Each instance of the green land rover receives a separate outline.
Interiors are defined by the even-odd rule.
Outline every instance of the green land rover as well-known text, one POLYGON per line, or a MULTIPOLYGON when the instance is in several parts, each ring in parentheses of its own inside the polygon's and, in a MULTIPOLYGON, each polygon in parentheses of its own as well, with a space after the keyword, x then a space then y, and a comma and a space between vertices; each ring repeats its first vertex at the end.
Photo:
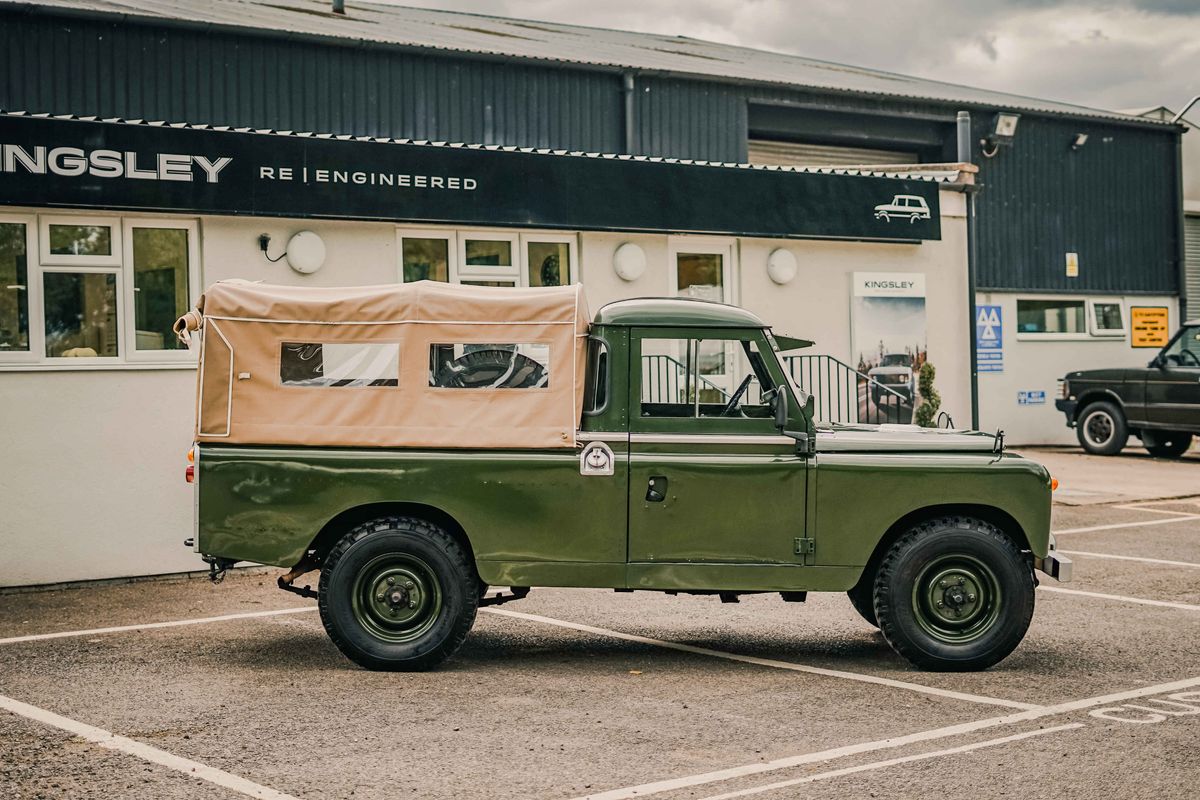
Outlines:
POLYGON ((418 670, 436 666, 463 644, 480 606, 520 599, 533 587, 585 587, 714 595, 729 603, 744 594, 771 592, 801 602, 809 591, 842 592, 898 653, 920 668, 975 671, 997 663, 1018 646, 1032 618, 1037 571, 1067 581, 1071 562, 1055 552, 1050 530, 1051 479, 1043 466, 1003 450, 1002 437, 983 433, 895 426, 818 426, 810 397, 790 379, 780 354, 812 343, 775 334, 754 313, 700 300, 649 298, 612 302, 590 318, 580 287, 497 289, 422 282, 396 286, 315 289, 220 281, 175 328, 200 351, 195 441, 187 478, 195 483, 196 527, 190 542, 217 577, 238 561, 285 567, 279 586, 316 599, 326 632, 345 655, 368 669, 418 670), (295 581, 319 569, 316 591, 295 581))

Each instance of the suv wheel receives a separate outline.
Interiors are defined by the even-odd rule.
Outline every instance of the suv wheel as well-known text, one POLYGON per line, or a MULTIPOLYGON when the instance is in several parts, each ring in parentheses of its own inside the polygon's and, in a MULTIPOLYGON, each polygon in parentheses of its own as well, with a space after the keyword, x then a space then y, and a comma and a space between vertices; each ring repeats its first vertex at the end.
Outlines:
POLYGON ((1154 432, 1152 436, 1147 436, 1148 441, 1144 441, 1147 450, 1152 456, 1167 458, 1180 458, 1185 454, 1192 444, 1193 434, 1186 432, 1174 432, 1163 431, 1154 432))
POLYGON ((1120 452, 1127 442, 1129 434, 1124 415, 1115 404, 1107 401, 1099 401, 1086 406, 1078 417, 1077 428, 1077 437, 1084 450, 1094 455, 1114 455, 1120 452))
POLYGON ((441 528, 419 518, 389 517, 367 522, 346 534, 326 557, 320 577, 318 602, 321 619, 330 638, 343 654, 366 669, 416 671, 429 669, 441 663, 461 646, 475 619, 480 593, 479 579, 463 548, 441 528))
POLYGON ((895 651, 920 668, 938 671, 963 671, 987 669, 1009 655, 1026 634, 1034 609, 1034 577, 1025 557, 1012 541, 991 524, 970 517, 945 517, 921 523, 910 530, 889 548, 878 570, 874 586, 874 608, 882 634, 895 651))

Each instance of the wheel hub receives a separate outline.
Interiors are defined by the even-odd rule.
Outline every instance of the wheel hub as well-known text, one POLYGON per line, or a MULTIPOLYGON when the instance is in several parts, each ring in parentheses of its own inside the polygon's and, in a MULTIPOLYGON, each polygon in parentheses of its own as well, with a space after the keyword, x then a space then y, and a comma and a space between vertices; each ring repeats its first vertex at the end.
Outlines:
POLYGON ((913 594, 914 612, 918 623, 930 634, 941 640, 954 643, 970 641, 989 628, 999 614, 999 584, 991 570, 981 563, 965 557, 948 557, 937 560, 926 567, 915 584, 913 594))
POLYGON ((440 587, 432 570, 422 561, 412 556, 397 554, 376 558, 360 570, 356 584, 354 611, 357 619, 368 631, 380 638, 390 641, 405 641, 424 633, 436 620, 442 601, 440 587))

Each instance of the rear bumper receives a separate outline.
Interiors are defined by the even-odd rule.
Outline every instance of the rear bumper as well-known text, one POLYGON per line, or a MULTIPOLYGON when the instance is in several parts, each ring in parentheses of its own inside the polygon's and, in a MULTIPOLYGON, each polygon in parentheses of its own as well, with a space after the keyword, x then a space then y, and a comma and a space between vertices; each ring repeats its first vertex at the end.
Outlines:
POLYGON ((1073 399, 1060 398, 1055 400, 1055 408, 1065 414, 1067 427, 1074 427, 1076 420, 1077 401, 1073 399))
POLYGON ((1057 552, 1055 538, 1051 533, 1049 543, 1049 550, 1046 557, 1034 557, 1034 567, 1057 581, 1065 583, 1072 580, 1073 562, 1067 557, 1057 552))

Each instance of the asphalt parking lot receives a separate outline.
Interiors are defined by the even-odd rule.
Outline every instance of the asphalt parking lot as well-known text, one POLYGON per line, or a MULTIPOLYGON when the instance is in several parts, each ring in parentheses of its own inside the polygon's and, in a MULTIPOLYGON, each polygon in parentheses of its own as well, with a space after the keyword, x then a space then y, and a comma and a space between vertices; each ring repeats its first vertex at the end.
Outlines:
POLYGON ((959 675, 915 672, 838 595, 812 595, 806 604, 785 604, 772 595, 750 597, 733 606, 708 598, 542 589, 520 602, 482 611, 467 644, 443 669, 425 674, 370 673, 351 665, 327 640, 311 603, 277 590, 271 572, 242 572, 217 587, 193 578, 0 595, 0 798, 559 798, 904 797, 1196 798, 1200 784, 1200 499, 1055 507, 1059 546, 1076 560, 1076 580, 1066 586, 1044 580, 1030 633, 1014 654, 991 671, 959 675))

